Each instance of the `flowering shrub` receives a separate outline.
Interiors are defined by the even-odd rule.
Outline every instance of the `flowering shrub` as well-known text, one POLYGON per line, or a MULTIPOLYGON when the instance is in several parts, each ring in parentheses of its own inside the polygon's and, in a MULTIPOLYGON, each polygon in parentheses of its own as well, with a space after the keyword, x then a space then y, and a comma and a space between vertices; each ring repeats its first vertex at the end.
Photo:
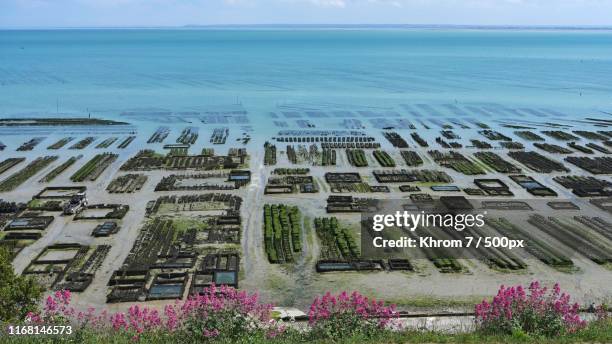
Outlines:
POLYGON ((70 305, 71 295, 69 291, 58 291, 47 298, 42 313, 29 313, 26 320, 36 323, 50 323, 69 322, 87 330, 107 331, 111 329, 117 332, 131 335, 136 339, 142 336, 155 336, 173 333, 179 336, 184 335, 191 339, 205 340, 210 339, 243 339, 258 335, 273 337, 285 330, 270 320, 271 305, 258 303, 258 295, 238 291, 234 288, 223 286, 219 288, 213 285, 200 295, 191 297, 184 301, 177 301, 173 304, 165 306, 161 315, 158 310, 136 305, 131 306, 127 313, 120 312, 111 314, 105 312, 97 313, 91 307, 87 312, 77 311, 70 305))
POLYGON ((362 336, 368 337, 393 326, 399 327, 397 320, 399 314, 395 309, 395 305, 385 306, 383 301, 371 300, 355 291, 350 295, 345 291, 337 295, 326 293, 322 298, 316 298, 310 307, 309 314, 309 323, 314 335, 318 337, 331 338, 341 337, 362 336))
POLYGON ((277 328, 270 317, 271 305, 259 303, 256 294, 249 295, 245 291, 240 292, 233 288, 223 286, 217 289, 213 286, 205 293, 191 298, 175 307, 166 307, 165 312, 169 319, 173 319, 174 324, 182 324, 182 328, 191 340, 202 340, 209 338, 223 337, 225 339, 235 340, 248 338, 255 333, 265 333, 269 336, 276 336, 283 328, 277 328))
MULTIPOLYGON (((285 328, 270 318, 271 305, 258 303, 258 296, 224 286, 218 287, 213 285, 201 294, 167 305, 160 311, 156 309, 134 305, 130 307, 127 313, 120 312, 111 314, 104 312, 97 313, 92 307, 85 312, 77 311, 70 306, 71 296, 70 291, 58 291, 47 298, 42 313, 28 313, 28 321, 36 323, 71 323, 81 329, 108 333, 113 332, 137 338, 152 338, 158 336, 171 336, 189 341, 217 341, 226 342, 249 341, 249 339, 269 339, 287 334, 285 328)), ((351 294, 344 292, 337 295, 326 294, 312 303, 309 314, 309 334, 314 338, 322 338, 331 339, 346 336, 372 336, 397 325, 396 319, 399 315, 394 306, 385 306, 383 301, 371 300, 355 291, 351 294)))
POLYGON ((485 333, 504 333, 509 334, 519 332, 548 336, 552 336, 574 332, 586 326, 586 322, 579 317, 579 307, 578 303, 570 304, 570 294, 562 293, 557 283, 549 292, 546 287, 541 287, 538 281, 531 283, 527 293, 521 285, 507 288, 502 285, 490 304, 485 300, 475 306, 476 323, 485 333))
POLYGON ((63 290, 61 291, 56 291, 52 296, 48 296, 45 300, 44 309, 42 314, 33 312, 29 312, 26 316, 27 320, 32 322, 41 323, 45 322, 54 323, 62 322, 74 314, 74 309, 69 306, 71 298, 71 291, 63 290))
MULTIPOLYGON (((356 292, 333 295, 328 293, 314 300, 309 311, 309 327, 302 330, 293 327, 284 328, 281 323, 270 319, 271 305, 259 303, 257 295, 224 286, 218 287, 213 285, 201 294, 182 301, 178 300, 162 309, 157 309, 132 305, 126 313, 97 312, 92 308, 85 311, 77 311, 70 305, 72 294, 68 291, 57 291, 45 300, 42 312, 28 314, 27 320, 36 324, 71 324, 81 336, 75 336, 75 343, 83 336, 91 335, 93 339, 99 335, 116 342, 139 340, 146 342, 175 342, 262 343, 270 340, 282 343, 321 341, 346 341, 357 342, 365 339, 386 341, 396 335, 389 330, 401 330, 398 319, 399 315, 394 306, 385 306, 384 302, 370 299, 356 292)), ((526 290, 519 286, 507 288, 502 286, 491 302, 484 301, 476 306, 476 322, 482 334, 501 335, 531 334, 553 336, 573 333, 585 327, 587 323, 578 317, 578 304, 570 304, 570 295, 561 292, 558 284, 549 290, 534 281, 526 290)), ((588 330, 573 334, 577 336, 584 335, 593 340, 603 338, 609 333, 610 321, 608 309, 603 305, 596 309, 597 319, 588 330)), ((401 335, 411 336, 414 332, 397 331, 401 335)))

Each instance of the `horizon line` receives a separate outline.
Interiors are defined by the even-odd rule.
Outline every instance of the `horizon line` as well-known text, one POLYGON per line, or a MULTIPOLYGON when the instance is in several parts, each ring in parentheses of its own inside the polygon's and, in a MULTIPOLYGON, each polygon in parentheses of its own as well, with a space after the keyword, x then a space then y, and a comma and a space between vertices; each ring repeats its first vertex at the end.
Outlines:
POLYGON ((64 30, 107 29, 111 30, 116 29, 187 29, 232 28, 344 28, 353 29, 366 28, 391 29, 395 28, 414 29, 480 29, 496 29, 501 30, 505 29, 524 30, 612 30, 612 24, 600 25, 567 25, 545 24, 516 25, 514 24, 379 24, 375 23, 371 24, 366 23, 362 24, 346 24, 338 23, 316 24, 301 23, 297 24, 275 23, 262 23, 258 24, 196 24, 174 25, 138 25, 134 26, 112 25, 88 26, 0 26, 0 30, 64 30))

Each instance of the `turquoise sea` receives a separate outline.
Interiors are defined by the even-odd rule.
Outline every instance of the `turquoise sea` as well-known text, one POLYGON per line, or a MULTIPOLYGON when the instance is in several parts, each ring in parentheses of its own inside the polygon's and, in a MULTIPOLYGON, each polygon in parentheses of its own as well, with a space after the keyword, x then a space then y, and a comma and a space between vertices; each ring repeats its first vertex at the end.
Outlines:
POLYGON ((380 109, 402 113, 422 112, 426 115, 454 116, 462 111, 474 115, 475 106, 495 116, 508 117, 508 111, 519 111, 523 117, 583 117, 588 114, 608 116, 600 111, 612 111, 612 30, 554 30, 385 28, 334 29, 330 28, 209 28, 205 29, 142 29, 8 30, 0 31, 0 117, 103 114, 113 116, 127 113, 145 115, 199 111, 239 104, 248 110, 252 125, 278 109, 337 110, 380 109))

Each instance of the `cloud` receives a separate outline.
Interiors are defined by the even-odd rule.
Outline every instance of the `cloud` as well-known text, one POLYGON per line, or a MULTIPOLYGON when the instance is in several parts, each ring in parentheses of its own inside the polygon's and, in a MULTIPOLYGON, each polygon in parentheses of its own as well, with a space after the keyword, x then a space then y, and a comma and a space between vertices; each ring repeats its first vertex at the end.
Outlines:
POLYGON ((343 8, 347 6, 347 1, 345 0, 308 0, 313 4, 319 6, 326 7, 330 7, 343 8))

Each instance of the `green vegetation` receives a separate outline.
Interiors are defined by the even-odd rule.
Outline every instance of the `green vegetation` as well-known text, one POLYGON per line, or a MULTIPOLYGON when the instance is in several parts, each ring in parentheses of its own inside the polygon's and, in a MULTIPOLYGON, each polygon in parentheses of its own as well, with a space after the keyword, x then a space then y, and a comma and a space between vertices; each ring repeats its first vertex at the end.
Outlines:
POLYGON ((0 192, 5 192, 14 190, 16 188, 31 177, 39 172, 53 162, 59 157, 55 156, 46 156, 37 158, 21 170, 15 173, 0 183, 0 192))
POLYGON ((458 152, 452 151, 444 153, 437 150, 432 150, 428 152, 435 162, 444 167, 450 168, 458 172, 462 173, 466 175, 473 175, 486 174, 485 170, 480 166, 476 164, 458 152))
POLYGON ((87 180, 92 181, 96 180, 103 171, 109 166, 118 158, 118 154, 106 153, 96 155, 90 160, 76 172, 75 172, 71 178, 72 182, 82 182, 87 180))
POLYGON ((521 173, 521 169, 516 166, 505 160, 500 156, 492 152, 475 152, 474 156, 490 167, 496 171, 500 173, 521 173))
POLYGON ((415 132, 414 132, 410 134, 412 135, 411 136, 415 142, 416 142, 422 147, 428 147, 428 145, 427 141, 420 136, 415 132))
POLYGON ((0 174, 1 174, 5 172, 20 163, 26 160, 24 159, 26 158, 19 157, 21 158, 10 158, 3 160, 5 161, 0 162, 0 174))
POLYGON ((282 175, 306 175, 310 173, 310 169, 308 168, 276 168, 273 170, 273 174, 282 175))
POLYGON ((461 272, 465 269, 464 268, 455 258, 430 258, 430 259, 435 266, 441 271, 439 272, 448 273, 454 273, 461 272))
POLYGON ((61 139, 47 147, 47 149, 52 150, 56 150, 60 149, 73 140, 75 139, 72 137, 66 137, 61 139))
POLYGON ((382 167, 395 167, 396 165, 395 161, 393 159, 386 151, 380 150, 376 150, 372 153, 378 162, 382 167))
POLYGON ((275 145, 271 144, 267 141, 264 145, 265 151, 264 160, 264 164, 267 165, 275 165, 277 160, 277 150, 275 145))
MULTIPOLYGON (((71 294, 65 291, 51 295, 44 310, 38 313, 36 305, 42 295, 41 288, 29 280, 15 275, 10 264, 6 263, 7 252, 0 249, 0 315, 1 328, 8 329, 8 325, 72 325, 72 334, 59 336, 41 334, 33 335, 7 335, 3 331, 1 343, 191 343, 195 342, 214 343, 268 343, 272 344, 315 343, 504 343, 612 343, 612 319, 606 305, 597 305, 593 320, 586 322, 576 315, 578 310, 570 305, 570 297, 556 285, 546 294, 547 289, 535 282, 520 291, 521 286, 502 288, 491 303, 485 301, 475 306, 476 319, 473 326, 463 326, 455 331, 443 331, 436 329, 415 329, 401 325, 400 316, 390 302, 366 297, 357 292, 334 294, 329 293, 315 299, 310 308, 308 324, 284 323, 278 321, 278 313, 269 311, 273 305, 261 304, 255 294, 244 294, 232 289, 205 289, 205 297, 189 302, 190 308, 179 301, 160 314, 145 306, 130 309, 128 313, 121 312, 108 314, 94 309, 87 313, 71 314, 71 294), (35 312, 25 324, 24 319, 29 312, 35 312)), ((168 234, 150 239, 156 245, 140 251, 144 253, 154 252, 150 257, 155 262, 160 243, 168 243, 177 235, 168 234)))
POLYGON ((339 259, 350 260, 357 259, 360 255, 360 250, 355 239, 347 227, 344 226, 340 227, 337 218, 333 217, 329 218, 325 217, 326 218, 317 218, 314 220, 316 232, 321 241, 321 259, 339 259))
MULTIPOLYGON (((16 275, 11 264, 11 259, 10 254, 5 248, 0 246, 0 323, 23 319, 28 312, 36 311, 38 302, 42 294, 43 289, 32 280, 25 277, 16 275)), ((3 338, 6 333, 2 333, 3 338)))
POLYGON ((183 233, 190 229, 194 229, 198 231, 206 229, 210 227, 207 222, 197 218, 185 217, 176 217, 172 219, 173 228, 179 233, 183 233))
POLYGON ((407 166, 418 166, 423 164, 423 160, 422 159, 418 154, 417 152, 413 151, 405 151, 405 150, 400 152, 402 157, 404 160, 407 166))
POLYGON ((30 151, 34 149, 37 145, 45 139, 44 137, 35 137, 26 142, 24 142, 21 146, 17 148, 17 151, 30 151))
POLYGON ((288 145, 286 151, 287 157, 288 159, 291 163, 296 164, 298 163, 298 157, 295 149, 292 145, 288 145))
POLYGON ((520 229, 505 218, 489 218, 486 223, 498 231, 502 234, 514 238, 521 239, 531 244, 526 246, 525 250, 547 265, 565 270, 570 269, 574 267, 573 261, 565 255, 562 252, 536 237, 528 231, 520 229))
POLYGON ((322 166, 332 166, 336 165, 336 150, 334 149, 323 149, 322 152, 322 166))
POLYGON ((423 295, 419 296, 415 295, 395 298, 386 298, 385 301, 391 304, 395 304, 398 308, 412 308, 421 310, 438 309, 444 309, 473 310, 474 305, 479 303, 487 297, 485 295, 479 296, 455 297, 443 297, 428 295, 423 295))
POLYGON ((198 132, 198 128, 196 127, 188 127, 184 129, 183 130, 179 137, 176 141, 178 143, 194 145, 197 140, 199 135, 198 132))
POLYGON ((188 155, 188 148, 182 147, 178 148, 174 147, 173 149, 172 147, 167 155, 170 156, 184 156, 188 155))
POLYGON ((119 169, 123 171, 146 171, 163 169, 180 170, 192 169, 195 170, 207 170, 230 169, 244 168, 248 167, 248 163, 249 157, 245 149, 230 148, 226 156, 218 155, 177 155, 169 154, 165 155, 149 149, 139 151, 136 155, 127 160, 119 169))
POLYGON ((83 156, 80 155, 78 156, 72 157, 67 160, 67 161, 60 165, 55 168, 42 178, 41 178, 39 182, 44 183, 49 182, 56 178, 56 177, 62 173, 71 166, 78 160, 83 156))
POLYGON ((107 148, 111 146, 112 144, 118 140, 118 138, 116 137, 113 137, 106 139, 97 145, 95 148, 99 149, 103 148, 107 148))
POLYGON ((364 182, 355 183, 333 182, 334 183, 329 183, 332 193, 371 193, 371 186, 364 182))
POLYGON ((136 136, 129 136, 120 143, 117 148, 122 149, 127 148, 130 144, 130 143, 136 139, 136 136))
POLYGON ((364 167, 368 166, 368 164, 365 153, 363 149, 346 149, 347 159, 348 157, 349 162, 352 166, 359 167, 364 167))
POLYGON ((300 213, 298 207, 294 206, 278 205, 272 205, 266 204, 264 207, 264 233, 265 247, 268 258, 271 263, 284 263, 293 261, 293 253, 297 253, 301 252, 302 241, 301 236, 302 229, 300 213))
POLYGON ((211 157, 215 155, 214 150, 214 148, 207 147, 203 147, 205 148, 202 148, 201 153, 202 156, 206 156, 211 157))
POLYGON ((86 137, 73 145, 68 149, 72 149, 78 149, 78 150, 86 148, 88 146, 96 140, 96 138, 94 137, 86 137))
MULTIPOLYGON (((578 332, 550 338, 539 336, 532 336, 519 332, 509 335, 498 334, 488 335, 477 332, 457 333, 447 333, 439 331, 426 331, 409 329, 398 331, 381 331, 376 334, 368 336, 356 335, 351 336, 345 335, 333 341, 333 343, 344 344, 371 344, 390 343, 399 344, 450 343, 475 344, 487 343, 498 344, 559 344, 582 343, 607 343, 612 342, 612 320, 598 321, 578 332)), ((92 330, 79 330, 72 335, 60 338, 62 343, 95 344, 106 343, 123 344, 135 343, 133 333, 116 331, 101 332, 92 330)), ((312 338, 309 332, 299 331, 290 327, 281 335, 274 338, 270 338, 260 333, 252 333, 240 343, 265 344, 283 344, 306 343, 322 344, 329 343, 330 339, 312 338)), ((140 336, 138 343, 154 344, 177 343, 193 343, 193 338, 186 333, 171 333, 164 331, 140 336)), ((60 339, 53 336, 9 336, 3 342, 19 344, 57 343, 60 339)), ((206 343, 228 343, 227 339, 216 340, 212 337, 206 343)))
POLYGON ((148 179, 147 175, 141 174, 128 174, 120 176, 116 178, 108 185, 107 190, 110 193, 131 193, 140 190, 144 185, 148 179))

